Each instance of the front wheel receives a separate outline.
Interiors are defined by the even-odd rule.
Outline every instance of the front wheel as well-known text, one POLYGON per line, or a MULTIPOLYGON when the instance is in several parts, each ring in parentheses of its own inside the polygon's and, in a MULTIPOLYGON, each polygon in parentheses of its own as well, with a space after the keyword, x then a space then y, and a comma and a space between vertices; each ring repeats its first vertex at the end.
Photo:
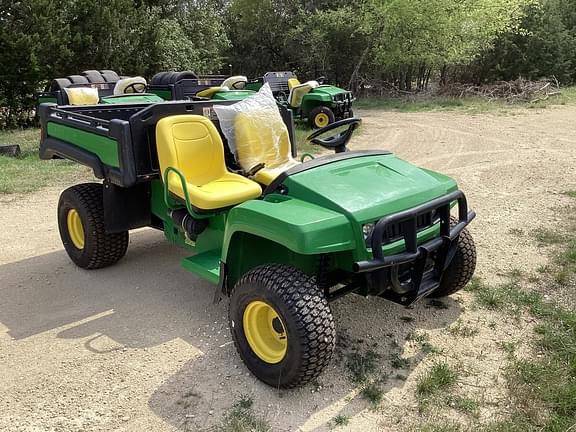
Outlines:
POLYGON ((320 129, 327 126, 335 121, 335 115, 331 109, 327 107, 323 106, 318 106, 310 111, 308 118, 309 120, 310 127, 314 129, 320 129))
POLYGON ((236 347, 243 361, 256 377, 269 385, 279 388, 290 388, 303 385, 318 376, 330 360, 335 346, 335 329, 333 317, 326 299, 313 278, 292 267, 272 264, 258 267, 248 272, 236 283, 230 299, 229 315, 230 327, 236 347))
MULTIPOLYGON (((446 297, 464 288, 471 279, 474 273, 476 265, 476 250, 474 241, 469 231, 465 228, 459 235, 457 247, 454 257, 444 273, 439 287, 431 293, 430 297, 446 297)), ((453 218, 452 223, 457 223, 453 218)))

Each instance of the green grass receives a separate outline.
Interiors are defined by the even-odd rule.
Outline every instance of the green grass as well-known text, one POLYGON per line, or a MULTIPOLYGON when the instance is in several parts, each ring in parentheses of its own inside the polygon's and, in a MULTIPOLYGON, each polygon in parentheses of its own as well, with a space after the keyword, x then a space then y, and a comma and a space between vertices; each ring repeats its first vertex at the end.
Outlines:
POLYGON ((76 163, 60 160, 43 161, 39 159, 38 154, 39 139, 40 135, 39 129, 27 129, 12 131, 0 131, 0 145, 11 144, 16 144, 20 145, 22 153, 18 158, 4 156, 0 156, 0 193, 4 194, 15 193, 25 193, 35 191, 49 185, 66 183, 78 178, 89 178, 89 170, 76 163))
POLYGON ((272 428, 265 419, 255 414, 253 410, 253 402, 252 398, 243 395, 231 408, 226 414, 217 430, 220 432, 271 432, 272 428))
MULTIPOLYGON (((479 305, 490 308, 497 308, 503 311, 518 311, 531 314, 537 321, 534 331, 533 350, 536 355, 521 358, 515 355, 515 344, 503 341, 499 346, 508 354, 509 364, 505 370, 511 401, 510 417, 488 425, 482 430, 493 432, 535 431, 554 432, 575 430, 576 420, 576 311, 567 309, 561 305, 545 301, 541 293, 524 289, 521 285, 522 279, 517 278, 498 287, 491 287, 476 279, 466 288, 474 294, 479 305)), ((536 236, 536 240, 540 243, 544 242, 553 246, 555 251, 551 258, 551 263, 538 271, 543 274, 542 286, 546 288, 555 282, 572 283, 576 276, 576 222, 572 221, 569 225, 558 228, 566 230, 552 235, 548 232, 536 236), (556 234, 562 234, 562 241, 557 241, 556 234)), ((575 205, 567 210, 569 214, 574 213, 575 205)), ((565 195, 576 197, 576 193, 570 192, 565 195)))
POLYGON ((377 109, 402 112, 426 112, 459 111, 473 114, 494 111, 504 111, 515 108, 547 108, 548 106, 561 105, 576 104, 576 86, 563 88, 559 95, 553 96, 546 100, 533 103, 510 104, 503 100, 495 100, 491 101, 485 98, 479 97, 467 97, 459 98, 435 96, 413 96, 404 98, 400 97, 395 98, 391 97, 385 98, 364 98, 358 99, 355 103, 355 108, 366 109, 377 109))
POLYGON ((371 403, 373 407, 377 406, 381 402, 383 398, 384 393, 380 386, 378 382, 372 382, 363 386, 360 393, 363 398, 371 403))
POLYGON ((456 383, 458 376, 457 372, 453 369, 445 362, 439 361, 434 364, 430 370, 418 378, 416 389, 417 394, 421 396, 431 396, 442 390, 445 390, 451 387, 456 383))
POLYGON ((466 337, 471 337, 477 335, 479 332, 478 328, 473 327, 465 324, 459 319, 455 324, 448 328, 448 332, 453 336, 466 337))
POLYGON ((362 384, 368 381, 373 374, 378 370, 378 362, 381 356, 372 350, 369 350, 363 353, 355 352, 348 354, 345 365, 348 371, 350 380, 356 384, 362 384))
POLYGON ((451 407, 457 411, 476 417, 478 416, 480 407, 480 403, 473 399, 464 397, 457 395, 449 395, 447 398, 447 404, 451 407))
POLYGON ((335 426, 345 426, 349 424, 350 419, 348 416, 344 415, 339 415, 333 418, 333 422, 335 426))

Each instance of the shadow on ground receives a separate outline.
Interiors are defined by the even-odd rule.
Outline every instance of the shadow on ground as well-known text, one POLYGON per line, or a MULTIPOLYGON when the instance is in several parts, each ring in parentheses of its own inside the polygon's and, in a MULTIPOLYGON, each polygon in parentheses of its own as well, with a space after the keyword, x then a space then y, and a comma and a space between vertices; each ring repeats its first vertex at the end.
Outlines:
POLYGON ((88 338, 85 347, 96 355, 102 351, 98 344, 98 337, 105 336, 122 346, 132 348, 144 348, 154 346, 179 338, 199 350, 200 354, 192 359, 153 393, 148 406, 159 417, 181 430, 204 430, 219 422, 223 414, 241 394, 253 396, 256 411, 264 414, 276 430, 324 430, 335 415, 342 414, 352 417, 364 411, 369 405, 358 396, 354 385, 349 382, 345 366, 347 352, 373 350, 381 355, 379 376, 388 377, 383 384, 384 394, 405 383, 395 375, 408 376, 424 357, 422 353, 415 354, 402 370, 393 370, 390 362, 394 355, 402 354, 407 335, 418 329, 430 329, 447 326, 458 318, 461 309, 454 300, 445 300, 443 309, 430 308, 426 301, 408 310, 380 299, 351 296, 338 300, 332 305, 337 325, 340 341, 334 360, 316 382, 298 390, 284 391, 271 388, 257 381, 244 366, 235 351, 227 326, 226 311, 227 303, 213 304, 213 286, 182 270, 179 263, 185 252, 167 243, 160 233, 148 230, 134 233, 127 256, 116 266, 96 271, 85 271, 72 266, 64 250, 0 266, 0 321, 7 327, 9 335, 17 341, 43 332, 56 330, 57 338, 88 338))

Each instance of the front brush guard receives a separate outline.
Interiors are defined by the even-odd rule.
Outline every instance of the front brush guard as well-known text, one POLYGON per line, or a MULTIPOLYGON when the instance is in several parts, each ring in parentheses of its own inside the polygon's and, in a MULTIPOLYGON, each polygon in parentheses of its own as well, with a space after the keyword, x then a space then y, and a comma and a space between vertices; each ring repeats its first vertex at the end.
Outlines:
POLYGON ((473 220, 476 215, 474 211, 468 211, 467 202, 464 192, 456 191, 449 194, 413 208, 384 217, 376 223, 371 236, 371 244, 373 259, 354 263, 353 268, 356 273, 362 273, 366 274, 369 287, 376 287, 383 297, 400 304, 408 306, 425 296, 429 294, 439 286, 444 272, 447 268, 455 254, 459 235, 466 226, 473 220), (417 218, 421 215, 435 210, 439 218, 440 228, 440 235, 420 245, 417 244, 417 218), (405 244, 405 251, 397 254, 384 256, 382 246, 387 228, 397 223, 402 227, 401 234, 405 244), (401 284, 393 283, 390 269, 404 264, 409 264, 409 278, 401 284), (450 226, 450 211, 453 201, 458 203, 458 221, 454 226, 450 226), (432 269, 426 269, 430 258, 434 263, 432 269))

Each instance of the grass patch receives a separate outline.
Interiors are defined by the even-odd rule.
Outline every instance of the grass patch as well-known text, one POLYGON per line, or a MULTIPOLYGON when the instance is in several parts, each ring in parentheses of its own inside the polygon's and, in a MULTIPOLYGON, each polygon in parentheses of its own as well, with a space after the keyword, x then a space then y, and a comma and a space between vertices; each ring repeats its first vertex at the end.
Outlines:
POLYGON ((22 152, 19 157, 0 156, 0 193, 25 193, 34 191, 53 184, 63 184, 79 178, 89 178, 90 170, 76 163, 64 160, 55 160, 45 161, 39 159, 38 154, 40 134, 39 129, 26 129, 11 131, 0 131, 0 145, 7 144, 19 144, 22 152))
POLYGON ((372 382, 367 384, 362 388, 360 393, 363 398, 370 402, 373 406, 377 406, 381 402, 383 398, 383 391, 380 386, 377 382, 372 382))
POLYGON ((395 369, 406 369, 410 366, 410 362, 409 359, 404 358, 399 355, 398 353, 395 353, 390 356, 390 362, 391 366, 395 369))
POLYGON ((335 417, 332 420, 335 426, 345 426, 349 424, 350 419, 348 416, 344 415, 339 415, 335 417))
POLYGON ((486 98, 478 97, 466 97, 460 98, 424 95, 422 96, 415 95, 407 97, 361 98, 354 102, 354 108, 367 109, 377 109, 401 112, 433 112, 456 111, 464 112, 472 114, 494 111, 506 111, 510 109, 521 108, 538 108, 540 109, 555 105, 567 105, 576 103, 576 86, 562 88, 560 94, 543 101, 510 104, 503 100, 490 100, 486 98))
POLYGON ((248 396, 243 395, 232 407, 223 419, 218 431, 223 432, 271 432, 272 428, 265 419, 256 415, 253 410, 253 400, 248 396))
POLYGON ((378 360, 380 359, 380 355, 372 350, 369 350, 364 353, 357 352, 353 352, 348 355, 346 361, 346 367, 349 373, 350 380, 356 384, 362 384, 369 380, 370 376, 374 374, 377 370, 378 364, 378 360))
POLYGON ((454 325, 448 328, 448 332, 453 336, 468 337, 476 336, 479 332, 478 328, 473 327, 465 324, 459 319, 454 325))
POLYGON ((566 236, 564 233, 556 231, 551 229, 543 228, 539 228, 533 231, 533 235, 537 242, 541 245, 553 245, 560 244, 566 242, 566 236))
POLYGON ((447 399, 447 404, 451 407, 457 411, 476 417, 479 415, 480 403, 476 400, 464 397, 457 395, 450 395, 447 399))
MULTIPOLYGON (((542 294, 535 292, 527 292, 520 289, 518 280, 503 286, 499 295, 489 294, 491 298, 499 298, 497 303, 504 310, 514 309, 509 306, 523 306, 537 321, 534 331, 533 350, 538 354, 522 358, 514 356, 515 347, 513 344, 500 343, 501 348, 508 353, 510 362, 505 372, 512 404, 512 412, 509 418, 488 425, 484 430, 497 432, 543 431, 550 432, 571 431, 576 429, 576 312, 543 300, 542 294)), ((549 265, 538 271, 558 282, 571 282, 576 274, 576 223, 572 223, 563 234, 562 241, 548 232, 536 237, 536 241, 541 241, 555 246, 555 252, 549 265)), ((475 279, 468 287, 479 299, 487 298, 486 293, 495 290, 475 279)), ((547 285, 551 282, 544 277, 542 283, 547 285)), ((492 305, 480 300, 486 306, 492 305)))
POLYGON ((448 389, 456 383, 458 376, 457 372, 450 367, 446 362, 436 362, 428 372, 427 372, 418 379, 416 390, 417 394, 421 396, 431 396, 442 390, 448 389))

